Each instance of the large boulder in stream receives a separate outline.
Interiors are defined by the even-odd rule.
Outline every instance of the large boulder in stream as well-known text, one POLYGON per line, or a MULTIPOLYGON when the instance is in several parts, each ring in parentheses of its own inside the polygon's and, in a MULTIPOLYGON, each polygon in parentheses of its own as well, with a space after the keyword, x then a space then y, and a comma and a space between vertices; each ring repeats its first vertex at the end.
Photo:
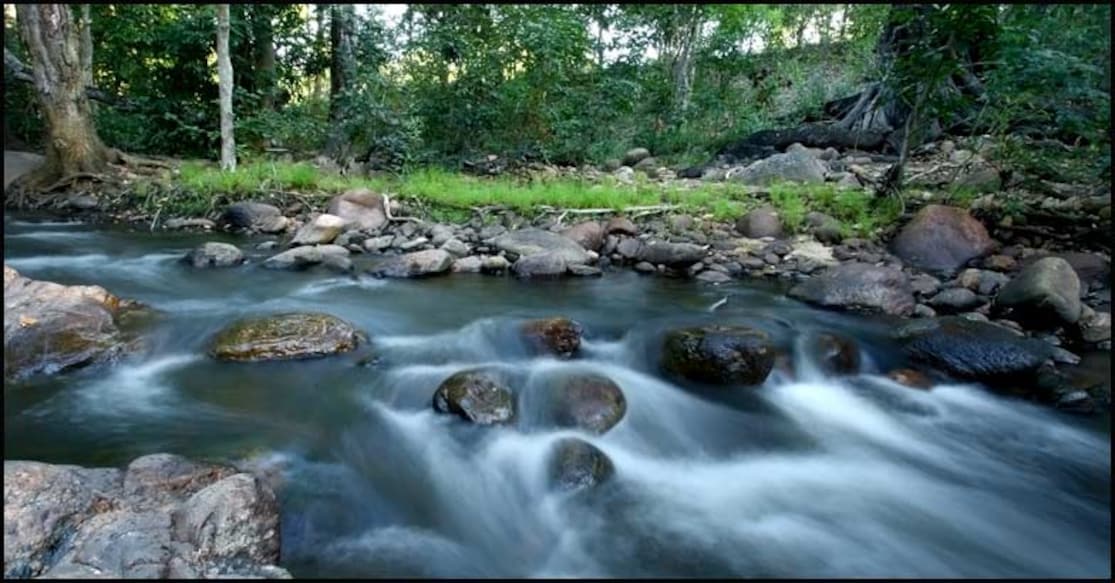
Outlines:
POLYGON ((803 151, 790 151, 780 154, 776 154, 754 162, 731 175, 731 180, 752 185, 768 185, 778 182, 819 183, 824 182, 827 169, 824 163, 808 153, 803 151))
POLYGON ((989 254, 994 248, 994 243, 983 224, 964 209, 941 205, 928 205, 920 210, 908 224, 904 226, 892 243, 894 254, 910 265, 927 271, 951 274, 971 260, 989 254))
POLYGON ((592 444, 577 438, 562 438, 554 444, 549 464, 550 480, 557 488, 568 491, 594 487, 603 483, 614 475, 615 469, 613 464, 606 454, 592 444))
POLYGON ((328 314, 312 313, 291 313, 285 314, 246 318, 232 323, 217 334, 211 342, 209 353, 212 357, 221 360, 246 362, 314 358, 350 351, 356 348, 366 337, 349 323, 328 314))
POLYGON ((608 377, 596 374, 575 374, 558 378, 553 381, 549 392, 553 422, 560 427, 579 428, 597 434, 604 434, 620 421, 626 412, 626 400, 620 387, 608 377))
POLYGON ((515 404, 514 397, 503 376, 496 371, 488 369, 472 369, 456 373, 441 383, 435 392, 433 398, 433 407, 438 413, 454 414, 470 422, 481 425, 502 424, 511 422, 515 415, 515 404))
POLYGON ((1053 354, 1053 346, 1045 342, 1025 337, 1008 328, 991 323, 972 320, 958 316, 913 320, 897 330, 894 335, 904 351, 913 360, 932 366, 959 378, 983 381, 992 384, 1018 382, 1032 376, 1053 354))
POLYGON ((522 257, 535 255, 550 254, 561 257, 567 265, 584 264, 590 262, 590 257, 585 249, 571 239, 555 233, 534 228, 526 228, 509 232, 490 240, 490 244, 496 248, 522 257))
POLYGON ((237 202, 226 208, 220 220, 221 224, 234 231, 242 231, 268 233, 276 233, 284 231, 289 224, 289 219, 283 216, 278 208, 265 203, 253 202, 237 202))
POLYGON ((373 232, 384 226, 388 221, 383 196, 366 189, 358 189, 346 192, 331 199, 327 206, 327 213, 339 217, 365 231, 373 232))
POLYGON ((511 269, 515 276, 521 278, 550 278, 564 275, 570 271, 570 265, 561 253, 544 253, 531 255, 521 256, 512 264, 511 269))
POLYGON ((529 348, 536 353, 548 353, 563 358, 571 358, 579 349, 583 332, 583 328, 580 323, 563 317, 554 317, 527 321, 521 324, 520 331, 529 348))
POLYGON ((423 250, 385 259, 368 272, 376 277, 397 278, 418 278, 447 273, 452 267, 454 260, 454 256, 442 249, 423 250))
POLYGON ((91 468, 26 461, 4 461, 4 578, 200 578, 227 577, 290 578, 285 569, 278 567, 280 546, 279 509, 275 494, 264 481, 229 466, 197 463, 177 455, 153 454, 136 459, 126 468, 91 468))
POLYGON ((806 302, 826 307, 871 312, 879 312, 900 316, 909 316, 916 305, 908 276, 900 270, 892 267, 880 267, 865 263, 847 263, 832 267, 790 289, 787 295, 806 302))
POLYGON ((269 269, 288 270, 299 270, 322 263, 331 258, 347 258, 350 254, 350 250, 338 245, 329 244, 327 245, 299 246, 285 251, 268 258, 262 263, 262 267, 269 269))
POLYGON ((70 286, 26 278, 5 264, 4 269, 4 377, 8 381, 40 373, 50 373, 110 360, 125 351, 134 339, 122 329, 123 320, 141 308, 139 304, 118 298, 99 286, 70 286))
POLYGON ((1057 257, 1046 257, 1027 265, 1017 276, 1002 287, 995 301, 997 308, 1010 310, 1010 319, 1035 328, 1052 328, 1060 325, 1077 323, 1082 311, 1080 280, 1070 264, 1064 259, 1057 257))
POLYGON ((666 333, 662 347, 660 365, 664 372, 674 377, 707 384, 722 385, 758 385, 764 381, 774 366, 775 350, 768 333, 745 326, 708 325, 674 330, 666 333))
POLYGON ((604 227, 600 222, 594 221, 584 221, 561 231, 561 235, 570 239, 586 250, 599 251, 603 244, 605 234, 604 227))
POLYGON ((338 216, 326 213, 318 216, 297 231, 291 242, 291 246, 327 244, 332 242, 350 225, 350 221, 338 216))
POLYGON ((235 245, 221 242, 207 242, 190 251, 183 259, 184 262, 196 268, 219 267, 233 267, 241 264, 245 261, 243 254, 235 245))

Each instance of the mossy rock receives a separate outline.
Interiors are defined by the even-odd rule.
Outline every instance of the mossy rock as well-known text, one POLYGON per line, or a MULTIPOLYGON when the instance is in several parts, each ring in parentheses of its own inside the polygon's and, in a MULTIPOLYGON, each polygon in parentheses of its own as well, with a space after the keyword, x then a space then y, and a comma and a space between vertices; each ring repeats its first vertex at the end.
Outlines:
POLYGON ((433 408, 440 413, 454 414, 473 423, 485 425, 509 423, 514 419, 515 411, 514 396, 501 375, 494 371, 485 369, 472 369, 456 373, 441 383, 433 396, 433 408))
POLYGON ((220 360, 245 362, 315 358, 351 351, 367 339, 365 335, 343 320, 327 314, 313 313, 292 313, 251 318, 236 321, 214 336, 209 352, 210 356, 220 360))
POLYGON ((743 326, 710 325, 673 330, 667 333, 664 340, 661 357, 661 367, 668 374, 677 378, 708 384, 719 385, 739 384, 754 385, 762 383, 773 368, 776 352, 767 332, 743 326))
POLYGON ((527 321, 521 325, 521 331, 530 348, 534 351, 540 353, 549 353, 562 358, 569 358, 576 354, 580 347, 583 331, 583 327, 578 322, 562 317, 554 317, 527 321))
POLYGON ((576 490, 598 486, 611 478, 615 472, 614 464, 604 452, 586 441, 576 438, 564 438, 555 443, 549 464, 550 480, 558 488, 564 490, 576 490))
POLYGON ((608 431, 622 419, 626 411, 626 400, 620 387, 608 377, 595 374, 578 374, 560 377, 552 385, 551 396, 553 420, 557 426, 580 428, 596 434, 602 434, 608 431))

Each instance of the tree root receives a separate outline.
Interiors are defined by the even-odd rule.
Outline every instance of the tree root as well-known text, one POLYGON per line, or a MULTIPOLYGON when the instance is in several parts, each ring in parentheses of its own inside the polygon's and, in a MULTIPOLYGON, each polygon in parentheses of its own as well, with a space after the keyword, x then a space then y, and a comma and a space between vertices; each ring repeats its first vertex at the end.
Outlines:
POLYGON ((102 182, 106 181, 106 177, 102 174, 86 172, 78 172, 64 177, 50 185, 39 190, 40 193, 48 193, 81 179, 87 179, 102 182))

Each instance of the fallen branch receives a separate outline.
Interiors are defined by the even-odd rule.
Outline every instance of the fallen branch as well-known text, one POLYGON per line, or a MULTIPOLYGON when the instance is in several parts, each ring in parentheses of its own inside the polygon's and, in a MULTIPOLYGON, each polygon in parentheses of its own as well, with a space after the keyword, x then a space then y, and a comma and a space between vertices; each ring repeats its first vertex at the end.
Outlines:
POLYGON ((92 173, 81 172, 66 176, 47 187, 40 190, 41 193, 48 193, 70 184, 79 179, 86 179, 100 181, 104 181, 103 175, 92 173))
POLYGON ((408 222, 406 221, 414 222, 421 225, 425 225, 426 223, 420 219, 413 217, 392 217, 390 209, 390 199, 388 193, 383 193, 383 203, 385 215, 388 221, 395 222, 408 222))

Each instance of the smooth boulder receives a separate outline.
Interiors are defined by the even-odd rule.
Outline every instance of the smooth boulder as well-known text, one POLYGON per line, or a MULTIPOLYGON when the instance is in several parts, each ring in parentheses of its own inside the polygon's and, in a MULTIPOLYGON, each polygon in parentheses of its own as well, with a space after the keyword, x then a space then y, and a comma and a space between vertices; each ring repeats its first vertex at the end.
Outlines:
POLYGON ((747 184, 764 186, 779 182, 816 183, 824 182, 827 169, 824 163, 808 153, 800 151, 795 151, 780 154, 776 154, 754 162, 729 176, 731 180, 747 184))
POLYGON ((904 226, 892 243, 893 253, 910 265, 927 271, 951 274, 972 260, 987 255, 993 251, 994 243, 983 224, 963 209, 941 205, 928 205, 920 210, 909 223, 904 226))
POLYGON ((639 242, 641 245, 635 253, 635 259, 655 264, 661 264, 676 268, 683 268, 703 260, 708 253, 704 247, 690 243, 676 243, 660 241, 653 241, 648 243, 639 242))
POLYGON ((1058 257, 1045 257, 1028 265, 1000 289, 995 301, 997 309, 1009 309, 1011 319, 1036 328, 1049 328, 1077 322, 1082 312, 1081 293, 1081 283, 1076 273, 1068 262, 1058 257))
POLYGON ((447 273, 451 268, 454 261, 454 256, 442 248, 422 251, 414 252, 386 259, 374 267, 370 272, 373 276, 392 278, 417 278, 447 273))
POLYGON ((509 423, 515 418, 515 404, 513 394, 500 374, 494 371, 482 369, 474 369, 455 373, 440 384, 433 396, 433 407, 438 413, 454 414, 475 424, 485 425, 509 423))
POLYGON ((882 313, 906 317, 914 312, 915 301, 908 276, 898 269, 891 267, 879 267, 865 263, 847 263, 832 267, 790 289, 787 295, 806 302, 826 307, 882 313))
POLYGON ((514 262, 511 267, 513 273, 520 278, 537 278, 556 277, 566 274, 569 270, 570 266, 565 257, 558 253, 545 253, 522 256, 514 262))
POLYGON ((592 444, 577 438, 562 438, 554 444, 549 465, 550 481, 561 490, 572 491, 595 487, 609 480, 615 473, 614 465, 608 456, 592 444))
POLYGON ((611 379, 605 376, 596 374, 573 374, 556 379, 550 387, 551 409, 554 423, 558 426, 583 429, 595 434, 603 434, 616 425, 623 417, 626 411, 626 400, 620 387, 611 379))
POLYGON ((935 367, 960 378, 992 382, 997 381, 1012 382, 1034 374, 1039 367, 1053 355, 1053 346, 1042 341, 1024 337, 1009 329, 998 325, 957 316, 948 316, 913 321, 895 331, 895 338, 910 359, 935 367))
POLYGON ((774 237, 781 237, 783 233, 782 224, 778 213, 772 206, 765 206, 750 211, 738 219, 736 225, 737 231, 745 237, 751 238, 774 237))
POLYGON ((184 262, 196 268, 219 267, 232 267, 244 263, 244 255, 235 245, 221 242, 207 242, 190 251, 183 259, 184 262))
POLYGON ((266 233, 276 233, 284 231, 289 224, 289 220, 281 212, 277 207, 264 203, 247 201, 235 203, 227 207, 221 217, 220 223, 233 230, 266 233))
POLYGON ((757 385, 762 383, 773 368, 775 357, 775 350, 768 333, 745 326, 709 325, 673 330, 666 334, 662 345, 660 365, 664 372, 676 378, 716 385, 757 385))
POLYGON ((219 360, 246 362, 314 358, 350 351, 354 349, 365 339, 364 335, 348 323, 331 315, 318 313, 291 313, 268 316, 245 318, 229 325, 216 334, 210 344, 209 355, 219 360))
POLYGON ((509 232, 493 239, 489 242, 496 248, 523 257, 545 254, 552 254, 562 258, 568 264, 584 264, 590 262, 590 257, 584 248, 572 240, 556 233, 534 228, 526 228, 509 232))
POLYGON ((261 265, 268 269, 280 269, 297 270, 321 263, 330 257, 346 258, 350 253, 348 250, 338 245, 327 245, 301 246, 290 249, 266 259, 261 265))
POLYGON ((373 232, 381 228, 388 222, 384 197, 367 189, 358 189, 346 192, 331 199, 327 206, 327 213, 339 217, 365 231, 373 232))
POLYGON ((326 244, 333 242, 349 225, 350 221, 331 214, 321 214, 298 230, 290 243, 292 246, 326 244))
POLYGON ((532 320, 520 324, 520 333, 530 349, 536 353, 548 353, 563 358, 569 358, 576 354, 580 347, 583 331, 582 325, 574 320, 562 317, 549 318, 532 320))
POLYGON ((807 341, 807 347, 821 371, 827 374, 834 374, 841 375, 858 373, 861 365, 861 356, 860 351, 854 340, 839 334, 829 333, 822 333, 811 336, 807 341))
POLYGON ((27 278, 5 264, 4 269, 4 376, 7 381, 42 373, 53 373, 111 359, 125 351, 132 339, 121 328, 122 318, 140 305, 116 297, 100 286, 69 286, 27 278))
POLYGON ((573 241, 586 250, 599 251, 603 244, 605 235, 604 228, 599 222, 593 221, 586 221, 574 225, 560 232, 561 235, 573 241))

